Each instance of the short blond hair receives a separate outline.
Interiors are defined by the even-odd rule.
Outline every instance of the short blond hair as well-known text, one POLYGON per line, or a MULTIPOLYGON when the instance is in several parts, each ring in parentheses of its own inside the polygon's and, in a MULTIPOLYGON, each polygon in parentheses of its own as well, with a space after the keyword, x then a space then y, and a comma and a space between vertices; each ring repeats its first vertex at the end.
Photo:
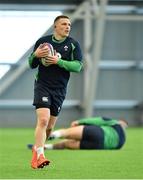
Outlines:
POLYGON ((69 19, 70 19, 68 16, 64 15, 60 15, 56 17, 54 21, 54 24, 60 19, 64 18, 69 19))

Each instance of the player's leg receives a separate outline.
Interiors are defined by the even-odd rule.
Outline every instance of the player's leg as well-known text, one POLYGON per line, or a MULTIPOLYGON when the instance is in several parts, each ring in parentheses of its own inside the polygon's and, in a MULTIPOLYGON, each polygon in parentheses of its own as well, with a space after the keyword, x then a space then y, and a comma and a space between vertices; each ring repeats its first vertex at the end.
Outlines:
POLYGON ((36 108, 37 122, 37 123, 35 131, 35 144, 37 148, 40 147, 44 146, 44 145, 46 138, 46 128, 47 128, 50 117, 50 110, 47 108, 38 108, 37 110, 36 108))
POLYGON ((37 123, 35 131, 35 145, 33 147, 33 155, 31 163, 31 166, 34 168, 36 168, 36 162, 38 168, 42 168, 50 163, 50 161, 45 158, 44 153, 44 146, 46 138, 46 128, 47 128, 50 116, 50 110, 47 108, 37 108, 36 111, 37 119, 37 123), (36 160, 37 158, 37 162, 36 160))
POLYGON ((62 129, 55 131, 51 134, 51 139, 54 138, 52 139, 57 138, 61 138, 70 139, 81 140, 84 126, 82 125, 78 126, 72 127, 66 129, 62 129))
POLYGON ((50 118, 46 131, 46 138, 47 140, 50 135, 54 127, 57 120, 57 116, 52 116, 51 114, 50 118))
POLYGON ((41 168, 49 164, 51 162, 45 158, 44 151, 44 146, 46 138, 46 128, 47 128, 50 117, 50 109, 48 108, 38 108, 36 109, 37 121, 37 125, 35 131, 35 145, 37 149, 37 167, 40 168, 41 168))
POLYGON ((51 97, 52 101, 50 108, 51 115, 49 123, 47 129, 46 133, 47 137, 47 140, 50 134, 51 134, 52 130, 54 127, 57 120, 57 118, 61 110, 63 102, 65 98, 66 93, 66 89, 62 88, 64 89, 60 88, 55 88, 53 92, 53 89, 51 90, 52 98, 51 97))
MULTIPOLYGON (((46 138, 47 140, 52 131, 54 127, 57 120, 57 117, 55 116, 50 116, 50 119, 48 125, 46 129, 46 138)), ((32 149, 34 145, 32 144, 27 144, 27 147, 30 149, 32 149)))
POLYGON ((52 144, 45 144, 45 149, 80 149, 80 141, 76 140, 69 139, 67 140, 63 140, 59 142, 52 144))
POLYGON ((32 151, 33 149, 33 155, 31 165, 34 169, 36 166, 33 167, 33 158, 35 153, 37 156, 37 167, 42 167, 46 165, 48 165, 49 161, 45 158, 44 153, 44 146, 46 138, 46 129, 48 125, 50 119, 50 115, 51 111, 50 112, 51 100, 51 95, 48 88, 44 86, 41 84, 37 83, 37 81, 35 81, 34 90, 34 98, 33 105, 35 106, 36 110, 37 122, 35 130, 35 146, 34 144, 32 151))
MULTIPOLYGON (((76 140, 72 139, 61 141, 57 143, 53 144, 46 144, 45 147, 47 149, 66 149, 64 148, 73 149, 104 149, 104 134, 103 130, 99 127, 94 125, 89 125, 87 126, 83 126, 82 132, 82 136, 81 140, 76 140)), ((70 128, 66 129, 66 130, 64 129, 56 131, 64 134, 65 132, 65 136, 70 138, 72 134, 72 136, 72 137, 77 138, 77 136, 75 136, 76 132, 76 131, 69 131, 69 129, 71 130, 71 128, 70 128), (70 132, 70 136, 68 133, 70 132), (73 134, 71 133, 75 133, 74 134, 73 134), (68 131, 66 131, 67 129, 68 131)), ((76 130, 79 132, 79 128, 73 128, 76 130)), ((79 127, 81 126, 76 126, 79 127)))
MULTIPOLYGON (((44 142, 43 147, 43 152, 44 150, 44 146, 46 138, 46 136, 48 137, 56 122, 57 118, 58 115, 61 109, 61 107, 65 97, 65 91, 60 92, 62 91, 58 89, 60 88, 55 89, 57 88, 53 89, 48 89, 48 93, 50 94, 50 98, 48 98, 48 101, 50 101, 50 111, 48 111, 48 122, 44 128, 45 134, 44 138, 45 138, 43 142, 44 142)), ((46 164, 44 164, 40 162, 39 165, 36 166, 41 167, 41 165, 48 165, 48 163, 46 164)), ((45 122, 46 124, 46 121, 45 122)))

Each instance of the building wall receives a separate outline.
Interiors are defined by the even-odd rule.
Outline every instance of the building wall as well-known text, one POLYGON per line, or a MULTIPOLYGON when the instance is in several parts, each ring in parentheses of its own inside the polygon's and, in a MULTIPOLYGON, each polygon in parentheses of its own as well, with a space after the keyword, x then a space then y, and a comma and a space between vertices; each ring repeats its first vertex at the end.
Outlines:
MULTIPOLYGON (((119 62, 132 61, 139 63, 143 60, 143 55, 142 51, 143 43, 143 38, 142 34, 143 30, 143 22, 138 21, 134 22, 120 21, 115 22, 107 22, 106 24, 102 56, 102 61, 107 61, 112 60, 113 62, 118 60, 119 62)), ((99 71, 99 76, 97 89, 96 100, 132 100, 143 101, 143 70, 136 67, 127 69, 117 69, 111 68, 107 69, 101 67, 99 71)), ((32 103, 25 107, 4 107, 0 106, 0 127, 35 127, 35 114, 34 109, 32 106, 33 90, 33 86, 35 70, 28 69, 25 73, 16 80, 3 94, 0 98, 2 100, 14 100, 31 100, 32 103)), ((129 108, 125 108, 123 107, 119 108, 101 107, 95 106, 94 111, 94 115, 99 116, 105 116, 117 118, 122 118, 126 119, 132 125, 139 125, 142 114, 142 109, 137 107, 129 108)), ((68 87, 68 91, 67 95, 66 100, 70 100, 70 99, 82 101, 83 97, 83 86, 84 82, 83 75, 83 70, 80 74, 72 73, 70 81, 68 87)), ((75 119, 82 118, 84 113, 82 108, 76 106, 74 107, 68 107, 64 106, 59 117, 57 124, 58 127, 64 126, 68 126, 71 120, 75 119)), ((83 50, 83 25, 82 21, 76 21, 73 25, 72 30, 72 34, 75 38, 79 40, 83 50)))

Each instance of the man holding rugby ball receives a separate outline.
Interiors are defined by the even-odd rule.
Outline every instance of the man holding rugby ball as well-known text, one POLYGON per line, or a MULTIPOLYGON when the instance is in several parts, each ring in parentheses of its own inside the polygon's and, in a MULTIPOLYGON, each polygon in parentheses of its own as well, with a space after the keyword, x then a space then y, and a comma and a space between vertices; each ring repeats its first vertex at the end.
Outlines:
POLYGON ((31 167, 35 169, 39 168, 43 168, 45 166, 49 165, 50 161, 44 156, 44 146, 46 138, 46 134, 50 134, 56 122, 59 113, 66 95, 66 91, 68 82, 70 77, 70 72, 79 72, 82 68, 82 54, 80 46, 78 42, 69 36, 71 28, 71 23, 69 17, 64 15, 59 15, 61 16, 56 17, 54 21, 54 31, 52 35, 45 36, 40 38, 35 44, 33 52, 29 58, 29 64, 32 69, 37 68, 38 70, 34 86, 34 99, 33 104, 36 110, 37 122, 35 132, 35 140, 34 145, 32 150, 32 154, 31 167))

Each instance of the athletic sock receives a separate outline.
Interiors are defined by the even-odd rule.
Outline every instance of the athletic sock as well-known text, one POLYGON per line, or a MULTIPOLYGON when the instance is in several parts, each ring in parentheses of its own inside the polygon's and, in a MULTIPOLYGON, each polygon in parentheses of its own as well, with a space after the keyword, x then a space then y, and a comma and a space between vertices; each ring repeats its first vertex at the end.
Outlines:
POLYGON ((62 136, 60 131, 58 130, 53 132, 52 132, 51 136, 55 138, 60 138, 62 136))
POLYGON ((37 156, 38 154, 37 160, 41 154, 45 157, 44 154, 44 148, 42 147, 38 147, 37 150, 37 156))
POLYGON ((46 149, 50 149, 48 150, 53 149, 53 144, 45 144, 44 147, 46 149))

